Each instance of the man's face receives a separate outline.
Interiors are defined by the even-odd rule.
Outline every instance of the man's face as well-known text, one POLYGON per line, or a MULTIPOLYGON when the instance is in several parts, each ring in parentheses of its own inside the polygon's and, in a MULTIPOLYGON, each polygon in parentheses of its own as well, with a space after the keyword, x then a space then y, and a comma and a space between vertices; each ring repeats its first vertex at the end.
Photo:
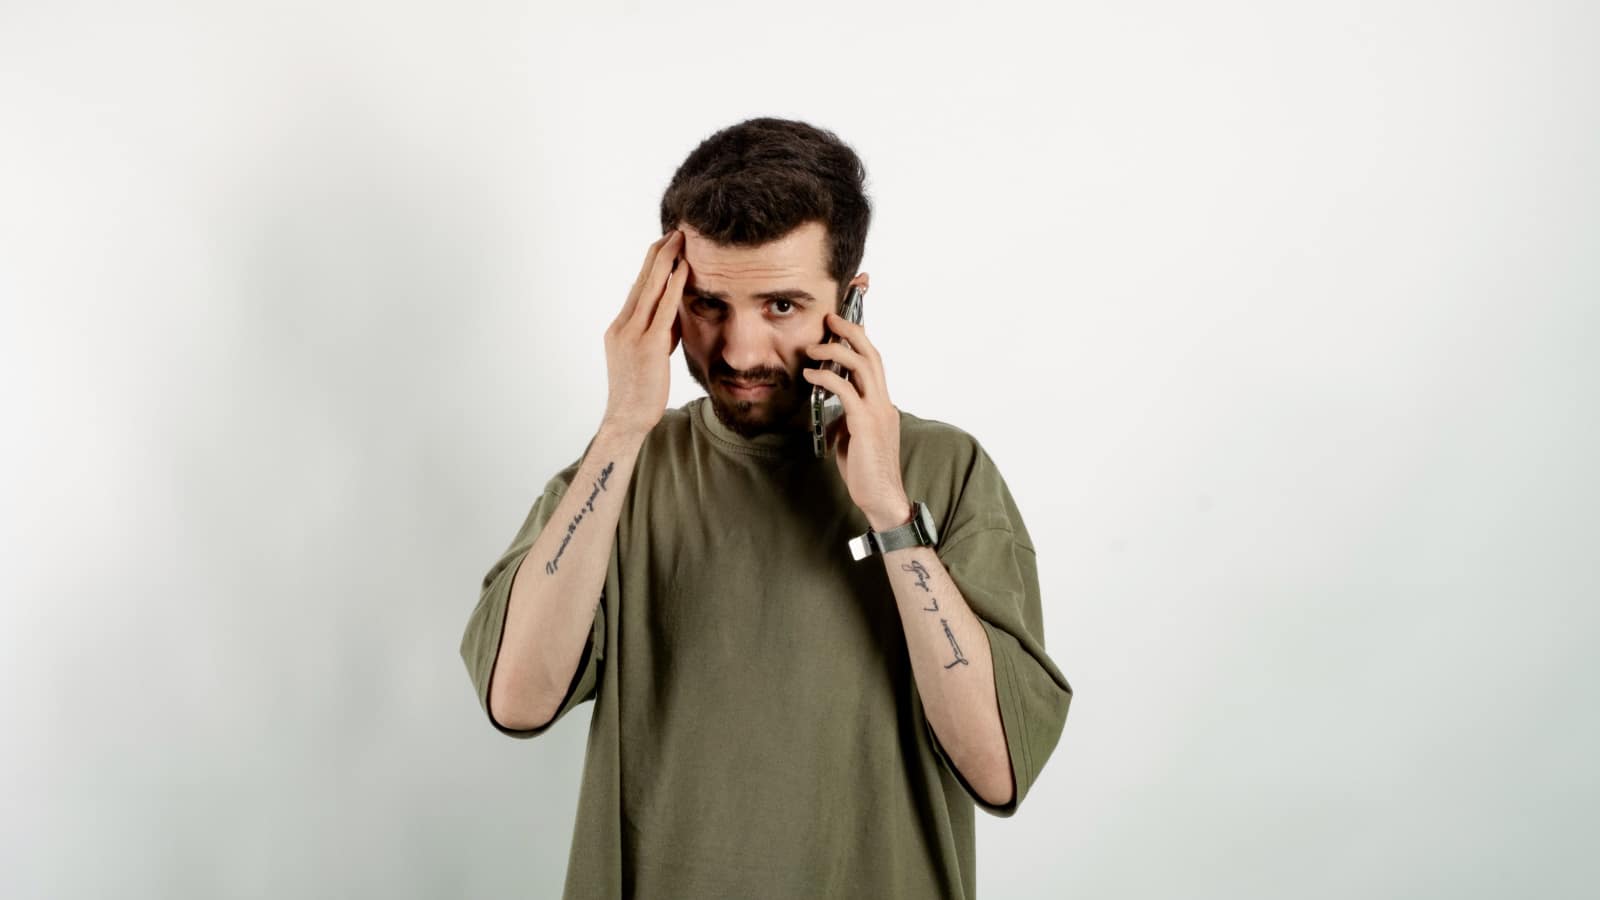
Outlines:
MULTIPOLYGON (((809 428, 808 405, 811 385, 800 376, 800 369, 818 365, 803 349, 823 339, 826 312, 836 311, 837 284, 825 271, 826 227, 814 220, 759 248, 718 246, 684 223, 678 226, 685 234, 683 256, 690 268, 679 315, 683 351, 691 376, 706 390, 718 419, 731 430, 748 437, 763 433, 809 428), (754 390, 740 390, 736 385, 764 385, 754 390)), ((866 286, 869 277, 860 273, 851 283, 866 286)))

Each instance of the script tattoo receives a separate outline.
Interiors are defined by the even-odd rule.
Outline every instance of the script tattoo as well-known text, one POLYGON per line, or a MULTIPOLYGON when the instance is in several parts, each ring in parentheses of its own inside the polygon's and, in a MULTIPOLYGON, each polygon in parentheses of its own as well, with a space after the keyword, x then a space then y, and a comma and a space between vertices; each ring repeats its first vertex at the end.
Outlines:
POLYGON ((963 665, 970 665, 969 661, 963 656, 957 643, 955 637, 948 624, 948 620, 941 618, 941 623, 948 638, 952 646, 956 658, 950 663, 943 666, 948 669, 959 663, 963 665))
POLYGON ((929 573, 920 561, 914 561, 909 564, 901 564, 901 570, 915 573, 917 577, 916 585, 925 591, 929 590, 926 579, 929 573))
MULTIPOLYGON (((899 567, 904 571, 913 572, 917 577, 916 585, 926 592, 932 590, 928 587, 927 580, 929 573, 920 561, 913 560, 910 564, 903 564, 899 567)), ((938 602, 936 597, 930 597, 932 607, 924 607, 922 611, 938 611, 938 602)))
POLYGON ((593 511, 595 500, 600 492, 604 490, 614 467, 614 462, 608 462, 601 472, 598 480, 594 482, 594 487, 580 511, 568 525, 560 545, 555 555, 546 565, 547 574, 553 574, 558 570, 559 562, 578 525, 587 513, 593 511))

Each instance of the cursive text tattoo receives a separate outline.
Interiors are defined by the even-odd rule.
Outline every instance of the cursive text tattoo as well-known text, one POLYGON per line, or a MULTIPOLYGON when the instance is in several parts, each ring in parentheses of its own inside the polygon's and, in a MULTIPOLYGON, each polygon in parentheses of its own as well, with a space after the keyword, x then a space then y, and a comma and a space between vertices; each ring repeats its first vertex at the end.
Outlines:
POLYGON ((604 490, 614 467, 614 462, 608 462, 601 472, 598 480, 594 482, 594 487, 580 511, 568 525, 560 545, 555 555, 546 565, 547 574, 553 574, 558 570, 559 562, 578 525, 587 513, 593 511, 595 500, 600 492, 604 490))
POLYGON ((933 605, 930 607, 923 608, 923 611, 939 611, 938 602, 936 597, 931 597, 929 598, 933 605))
POLYGON ((926 592, 930 590, 927 583, 928 572, 921 562, 915 560, 908 564, 901 564, 901 570, 915 573, 917 577, 916 585, 926 592))
POLYGON ((948 638, 952 646, 956 658, 950 663, 943 666, 948 669, 959 663, 963 665, 970 665, 969 661, 963 656, 955 637, 948 624, 948 620, 941 618, 941 623, 948 638))

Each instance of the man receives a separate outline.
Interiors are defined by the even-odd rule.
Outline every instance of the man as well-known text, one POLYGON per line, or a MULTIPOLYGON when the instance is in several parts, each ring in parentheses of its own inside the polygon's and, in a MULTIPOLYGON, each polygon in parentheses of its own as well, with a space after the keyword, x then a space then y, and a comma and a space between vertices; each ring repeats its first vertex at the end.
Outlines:
POLYGON ((1073 691, 1045 652, 1034 548, 1015 503, 992 460, 973 437, 952 426, 898 410, 890 401, 884 362, 864 328, 836 314, 849 286, 869 284, 860 264, 870 215, 861 162, 834 134, 798 122, 761 117, 730 127, 706 139, 680 166, 660 203, 664 236, 649 247, 630 295, 604 335, 610 392, 601 425, 582 456, 551 479, 508 549, 488 572, 460 649, 493 727, 513 737, 534 738, 582 701, 595 700, 565 887, 566 898, 974 897, 974 807, 1011 816, 1058 742, 1073 691), (813 384, 835 391, 844 405, 825 459, 815 458, 807 403, 813 384), (681 342, 690 373, 708 395, 667 411, 670 355, 681 342), (831 359, 849 378, 819 368, 831 359))

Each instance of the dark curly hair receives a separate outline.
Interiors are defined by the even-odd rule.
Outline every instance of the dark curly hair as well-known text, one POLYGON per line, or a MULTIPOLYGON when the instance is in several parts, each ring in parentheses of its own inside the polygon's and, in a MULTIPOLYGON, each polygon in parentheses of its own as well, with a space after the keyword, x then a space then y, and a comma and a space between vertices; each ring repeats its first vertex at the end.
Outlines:
POLYGON ((720 130, 701 142, 678 167, 663 195, 659 211, 663 233, 684 222, 719 245, 753 247, 780 238, 805 222, 816 220, 826 225, 829 251, 823 265, 838 287, 837 302, 843 299, 845 287, 861 263, 872 209, 865 191, 866 170, 858 155, 832 132, 799 121, 767 117, 749 119, 720 130))

